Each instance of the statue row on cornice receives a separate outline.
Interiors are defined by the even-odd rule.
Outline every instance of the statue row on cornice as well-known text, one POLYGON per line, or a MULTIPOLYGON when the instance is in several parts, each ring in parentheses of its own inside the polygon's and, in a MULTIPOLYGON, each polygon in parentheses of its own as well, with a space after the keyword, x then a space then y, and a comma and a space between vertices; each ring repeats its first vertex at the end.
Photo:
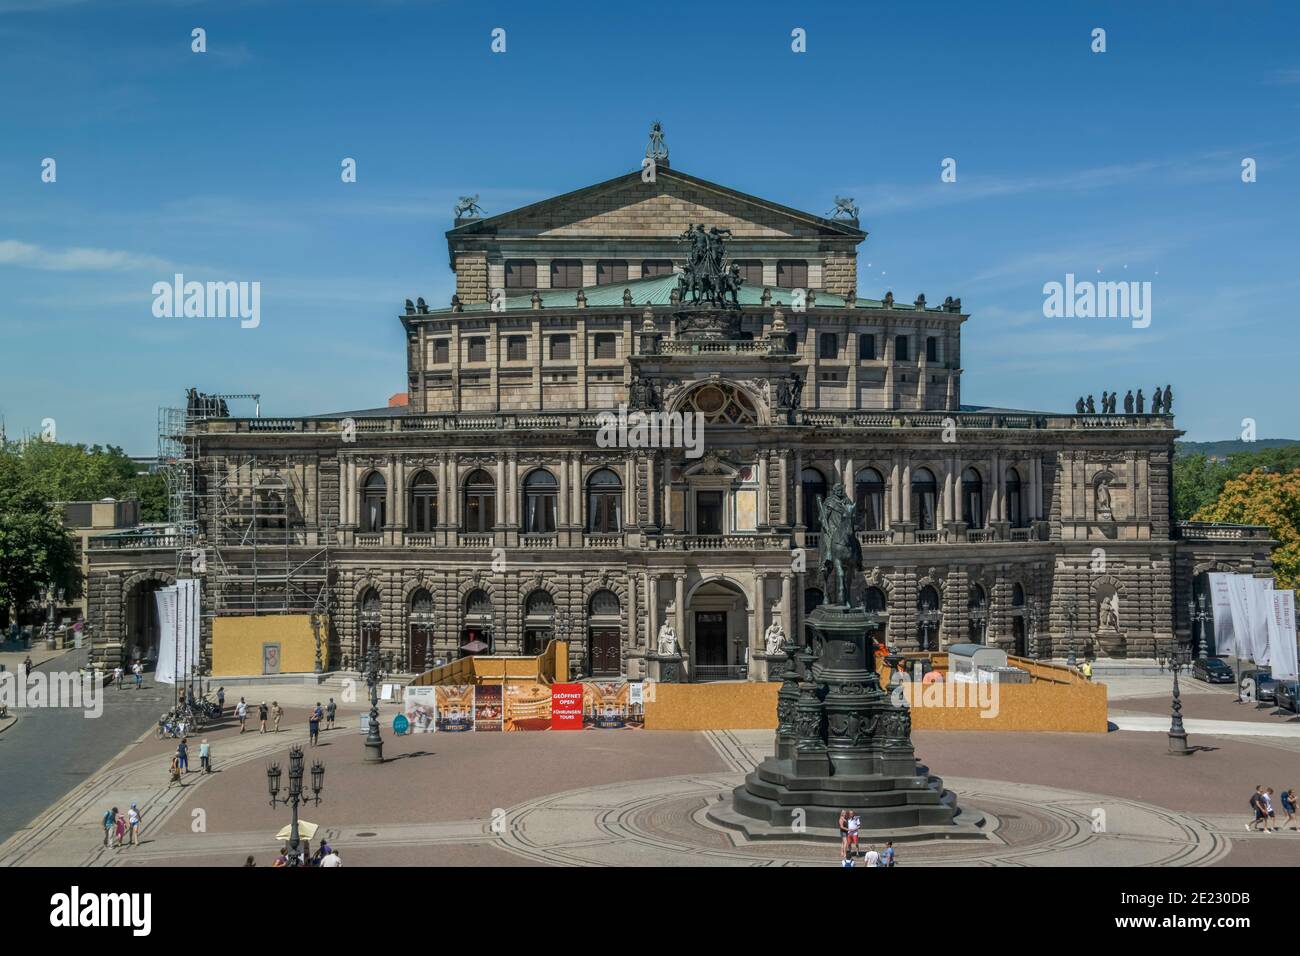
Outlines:
MULTIPOLYGON (((1171 386, 1167 384, 1162 389, 1158 385, 1153 392, 1152 405, 1152 414, 1172 414, 1173 395, 1171 386)), ((1143 391, 1139 388, 1135 396, 1132 390, 1128 391, 1124 399, 1124 409, 1126 414, 1144 414, 1146 401, 1143 391)), ((1117 410, 1117 392, 1109 392, 1103 391, 1101 401, 1101 414, 1115 414, 1117 410)), ((1077 400, 1075 406, 1077 414, 1097 414, 1097 407, 1092 394, 1077 400)))

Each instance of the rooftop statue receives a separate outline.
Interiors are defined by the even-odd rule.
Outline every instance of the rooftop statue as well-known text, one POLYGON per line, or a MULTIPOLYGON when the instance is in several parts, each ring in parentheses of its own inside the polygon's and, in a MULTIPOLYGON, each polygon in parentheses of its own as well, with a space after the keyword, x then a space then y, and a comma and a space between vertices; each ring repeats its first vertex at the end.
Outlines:
POLYGON ((473 196, 461 196, 458 201, 454 209, 453 218, 456 219, 482 216, 484 212, 477 202, 480 195, 476 194, 473 196))
POLYGON ((668 160, 669 154, 666 146, 662 127, 660 121, 654 121, 650 129, 650 140, 645 152, 646 158, 653 160, 657 163, 662 163, 668 160))
POLYGON ((828 215, 833 219, 850 220, 857 221, 859 217, 859 208, 851 197, 843 197, 838 196, 834 197, 835 207, 828 215))

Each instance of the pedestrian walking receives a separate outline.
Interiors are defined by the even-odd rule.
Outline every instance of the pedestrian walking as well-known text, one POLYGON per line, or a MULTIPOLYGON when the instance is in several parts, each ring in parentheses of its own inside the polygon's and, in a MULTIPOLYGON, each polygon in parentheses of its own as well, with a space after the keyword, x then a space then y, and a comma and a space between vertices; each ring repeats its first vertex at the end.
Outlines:
POLYGON ((235 707, 235 715, 240 725, 240 735, 246 731, 247 709, 247 704, 242 695, 239 702, 235 707))
POLYGON ((896 865, 896 855, 892 841, 887 841, 885 848, 881 855, 880 865, 886 867, 892 867, 896 865))
POLYGON ((126 828, 126 816, 114 808, 115 813, 114 836, 114 847, 121 848, 125 836, 126 828))
POLYGON ((266 702, 262 701, 259 706, 259 733, 264 734, 267 732, 268 706, 266 702))
POLYGON ((1271 787, 1264 790, 1263 797, 1264 806, 1266 817, 1266 829, 1270 832, 1277 832, 1276 820, 1276 816, 1272 800, 1274 791, 1271 787))
POLYGON ((334 724, 336 715, 337 705, 331 696, 326 709, 326 729, 334 729, 334 724))
POLYGON ((851 810, 847 823, 847 830, 850 856, 856 856, 859 852, 859 836, 861 825, 861 819, 855 810, 851 810))
POLYGON ((878 867, 880 864, 880 853, 873 847, 869 847, 864 857, 864 866, 869 867, 878 867))
POLYGON ((1251 823, 1246 825, 1247 831, 1255 831, 1257 826, 1262 822, 1267 826, 1267 818, 1263 795, 1263 785, 1257 785, 1250 799, 1250 803, 1253 818, 1251 823))
POLYGON ((312 745, 318 744, 320 728, 320 724, 322 717, 322 711, 319 701, 309 716, 309 740, 312 745))
POLYGON ((132 671, 134 676, 135 688, 138 690, 142 688, 143 667, 140 661, 137 658, 132 667, 132 671))
POLYGON ((108 848, 117 824, 118 808, 114 807, 105 813, 103 820, 104 836, 103 846, 108 848))
POLYGON ((119 692, 121 690, 124 676, 124 670, 120 664, 114 667, 113 674, 113 679, 117 689, 119 692))
POLYGON ((32 669, 32 661, 29 655, 25 657, 24 664, 24 674, 25 678, 29 677, 32 669))
POLYGON ((1083 675, 1087 681, 1092 681, 1093 668, 1091 660, 1085 660, 1082 666, 1083 675))
POLYGON ((850 813, 849 809, 843 809, 838 818, 838 828, 841 841, 841 858, 842 862, 849 857, 848 849, 849 845, 848 836, 848 830, 847 826, 850 813))
POLYGON ((188 737, 182 737, 177 749, 177 755, 178 765, 181 771, 187 773, 189 772, 188 763, 188 737))
POLYGON ((141 816, 136 803, 132 803, 128 812, 127 819, 127 823, 130 833, 130 845, 135 846, 139 846, 139 834, 141 826, 141 816))
POLYGON ((1297 809, 1296 795, 1294 789, 1289 789, 1281 794, 1281 801, 1283 810, 1286 815, 1286 819, 1285 824, 1290 824, 1289 829, 1293 830, 1297 829, 1295 816, 1297 809))
POLYGON ((217 694, 218 714, 217 716, 219 721, 224 719, 224 708, 225 696, 224 685, 218 688, 217 694))
POLYGON ((180 762, 179 757, 173 753, 169 763, 169 782, 168 787, 174 783, 183 786, 181 777, 180 762))
POLYGON ((206 738, 201 741, 200 748, 200 759, 202 772, 206 774, 211 772, 211 766, 210 759, 211 757, 209 741, 206 738))
POLYGON ((280 724, 284 713, 283 709, 278 703, 278 701, 272 701, 271 714, 273 721, 273 732, 278 733, 280 729, 280 724))

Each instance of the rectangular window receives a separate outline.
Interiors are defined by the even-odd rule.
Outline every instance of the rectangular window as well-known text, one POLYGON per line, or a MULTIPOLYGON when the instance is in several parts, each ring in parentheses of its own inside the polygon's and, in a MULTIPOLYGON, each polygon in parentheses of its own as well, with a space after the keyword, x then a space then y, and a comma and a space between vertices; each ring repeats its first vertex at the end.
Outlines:
POLYGON ((932 364, 938 362, 938 341, 936 337, 927 337, 926 342, 926 362, 932 364))
POLYGON ((777 268, 777 286, 783 288, 808 288, 808 269, 807 262, 802 260, 779 260, 777 268))
POLYGON ((644 260, 642 263, 642 278, 650 278, 665 275, 670 275, 673 271, 673 266, 671 260, 644 260))
POLYGON ((895 361, 907 361, 909 357, 909 345, 907 336, 901 335, 896 337, 895 344, 895 361))
POLYGON ((700 535, 719 535, 723 533, 723 491, 698 491, 696 497, 696 533, 700 535))
POLYGON ((737 260, 735 263, 739 268, 744 284, 761 288, 763 284, 763 266, 761 260, 737 260))
POLYGON ((604 285, 628 282, 628 264, 626 260, 599 260, 597 264, 597 285, 604 285))
POLYGON ((614 333, 598 333, 594 335, 593 350, 593 359, 611 359, 616 358, 616 339, 614 333))
POLYGON ((467 339, 467 362, 485 362, 487 359, 487 347, 486 338, 482 337, 475 337, 467 339))
POLYGON ((528 360, 528 336, 524 335, 513 335, 506 339, 506 360, 512 362, 523 362, 528 360))
POLYGON ((832 360, 838 358, 838 338, 836 333, 832 332, 824 332, 819 334, 819 358, 832 360))
POLYGON ((860 333, 858 340, 859 361, 872 361, 876 359, 875 342, 874 335, 860 333))
POLYGON ((438 339, 433 341, 432 346, 432 360, 433 364, 445 364, 450 362, 450 340, 446 339, 438 339))
POLYGON ((582 262, 578 260, 552 260, 551 265, 551 288, 582 288, 582 262))
POLYGON ((505 264, 505 288, 510 289, 534 289, 537 285, 537 269, 535 260, 507 260, 505 264))
POLYGON ((568 335, 555 335, 550 338, 549 351, 549 358, 552 360, 568 360, 571 358, 570 349, 570 340, 568 335))

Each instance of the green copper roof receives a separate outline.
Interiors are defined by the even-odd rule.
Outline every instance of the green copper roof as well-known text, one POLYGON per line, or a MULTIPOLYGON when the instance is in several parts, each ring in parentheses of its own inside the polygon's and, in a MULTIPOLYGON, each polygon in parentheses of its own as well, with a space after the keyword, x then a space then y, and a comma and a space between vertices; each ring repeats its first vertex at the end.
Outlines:
MULTIPOLYGON (((677 286, 678 275, 674 273, 654 277, 604 285, 583 287, 588 308, 622 307, 624 290, 630 291, 633 306, 671 305, 672 290, 677 286)), ((575 309, 578 290, 574 288, 539 290, 542 309, 575 309)), ((738 297, 741 306, 760 307, 764 286, 746 283, 741 287, 738 297)), ((508 311, 532 309, 532 290, 516 294, 506 294, 503 307, 508 311)), ((816 289, 813 308, 843 308, 847 303, 843 296, 816 289)), ((769 287, 771 304, 789 307, 793 300, 793 289, 769 287)), ((469 313, 491 311, 488 302, 462 305, 462 312, 469 313)), ((882 308, 883 301, 858 297, 855 304, 861 308, 882 308)), ((896 310, 916 310, 914 305, 895 301, 892 307, 896 310)), ((451 308, 429 310, 434 315, 451 314, 451 308)), ((937 307, 927 307, 927 311, 943 311, 937 307)))

